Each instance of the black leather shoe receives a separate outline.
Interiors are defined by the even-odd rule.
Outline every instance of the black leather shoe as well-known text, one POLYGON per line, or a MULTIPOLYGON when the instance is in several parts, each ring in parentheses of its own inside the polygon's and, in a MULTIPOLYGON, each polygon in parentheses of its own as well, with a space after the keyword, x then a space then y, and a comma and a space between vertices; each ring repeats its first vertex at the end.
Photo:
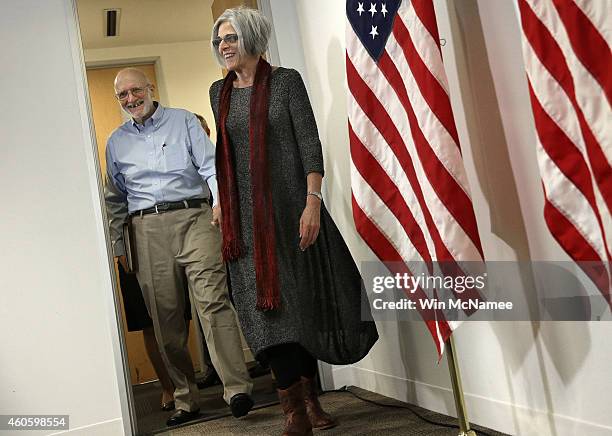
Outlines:
POLYGON ((182 424, 188 422, 197 418, 201 415, 199 409, 190 412, 180 409, 176 412, 167 420, 166 425, 169 426, 174 426, 182 424))
POLYGON ((198 389, 204 389, 216 385, 221 384, 221 381, 216 371, 213 366, 208 366, 205 374, 201 380, 197 382, 198 389))
POLYGON ((254 403, 250 396, 245 393, 240 393, 233 396, 230 401, 230 407, 233 417, 238 418, 247 415, 252 408, 254 403))

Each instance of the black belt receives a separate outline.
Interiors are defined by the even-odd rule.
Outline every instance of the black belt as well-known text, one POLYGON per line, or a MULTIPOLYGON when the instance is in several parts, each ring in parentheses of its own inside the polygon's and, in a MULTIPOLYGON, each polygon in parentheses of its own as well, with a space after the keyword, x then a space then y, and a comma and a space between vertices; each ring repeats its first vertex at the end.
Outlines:
POLYGON ((156 214, 169 211, 182 209, 193 208, 198 208, 204 203, 210 204, 208 199, 196 198, 198 199, 191 199, 180 201, 159 203, 154 206, 150 208, 140 210, 135 212, 131 214, 131 216, 151 214, 156 213, 156 214))

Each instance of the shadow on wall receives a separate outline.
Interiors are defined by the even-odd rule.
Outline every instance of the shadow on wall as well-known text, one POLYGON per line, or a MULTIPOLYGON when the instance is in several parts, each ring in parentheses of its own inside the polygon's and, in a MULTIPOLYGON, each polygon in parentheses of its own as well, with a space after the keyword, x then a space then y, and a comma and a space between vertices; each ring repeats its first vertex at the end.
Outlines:
MULTIPOLYGON (((468 0, 460 2, 450 2, 449 13, 453 29, 458 68, 462 71, 460 85, 465 106, 468 129, 478 180, 489 205, 492 234, 497 236, 511 248, 519 261, 531 261, 529 243, 520 205, 499 105, 494 85, 479 12, 477 0, 468 0)), ((584 342, 572 344, 573 350, 570 357, 567 353, 567 346, 558 337, 565 337, 557 328, 560 324, 555 322, 555 329, 542 328, 539 322, 517 324, 493 323, 492 328, 504 353, 507 386, 512 398, 512 403, 516 403, 513 388, 515 375, 523 368, 528 354, 534 347, 537 356, 542 387, 545 397, 550 434, 557 434, 553 418, 554 405, 545 368, 543 344, 563 381, 568 385, 579 371, 590 348, 589 335, 585 325, 572 323, 572 336, 584 338, 584 342), (523 341, 527 337, 531 337, 531 342, 523 341)), ((520 280, 520 287, 530 307, 532 315, 538 313, 536 293, 532 292, 536 287, 533 271, 516 269, 520 280)), ((520 37, 518 22, 513 21, 515 28, 504 35, 520 37)), ((525 384, 539 390, 540 385, 526 380, 525 384)), ((520 45, 516 43, 517 57, 521 60, 520 45)), ((529 398, 537 399, 541 392, 534 392, 529 398)), ((518 430, 520 421, 514 412, 515 424, 518 430)), ((517 74, 525 74, 519 66, 517 74)))

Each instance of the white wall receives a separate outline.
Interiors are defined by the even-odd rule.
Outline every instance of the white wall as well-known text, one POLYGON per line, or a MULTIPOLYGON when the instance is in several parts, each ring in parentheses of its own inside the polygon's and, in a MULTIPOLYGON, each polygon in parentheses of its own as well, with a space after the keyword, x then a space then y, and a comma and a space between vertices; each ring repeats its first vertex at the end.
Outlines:
MULTIPOLYGON (((8 0, 3 2, 0 23, 1 56, 3 67, 0 91, 4 102, 0 125, 3 141, 0 151, 0 196, 3 202, 0 215, 0 345, 0 414, 70 414, 71 434, 96 435, 119 435, 124 433, 122 408, 126 403, 126 390, 117 381, 122 370, 118 369, 119 353, 112 298, 111 272, 107 255, 94 161, 96 155, 84 109, 84 88, 82 72, 74 69, 75 57, 78 64, 78 50, 70 41, 78 41, 71 2, 66 0, 8 0)), ((24 432, 18 434, 50 435, 51 431, 24 432)))
POLYGON ((214 118, 209 100, 209 88, 212 83, 222 77, 221 69, 212 56, 209 41, 192 41, 177 43, 144 45, 99 49, 90 49, 83 51, 87 66, 113 65, 154 60, 156 65, 156 71, 161 103, 168 106, 181 108, 204 115, 210 127, 214 125, 214 118))
MULTIPOLYGON (((83 110, 85 97, 82 71, 73 68, 80 63, 78 47, 72 45, 76 31, 70 0, 5 0, 0 29, 3 72, 0 88, 5 103, 0 125, 4 142, 0 152, 0 197, 4 202, 0 219, 0 335, 2 347, 0 354, 0 413, 69 414, 75 435, 121 435, 127 418, 125 389, 119 381, 122 372, 111 289, 111 271, 107 255, 90 128, 83 110)), ((612 355, 611 325, 579 323, 515 324, 465 323, 456 336, 471 420, 514 435, 609 435, 612 431, 612 416, 609 412, 612 377, 607 376, 612 355)), ((527 254, 535 258, 563 258, 549 237, 541 217, 541 198, 532 145, 533 138, 512 3, 505 0, 479 1, 490 62, 513 176, 501 181, 502 187, 491 186, 490 165, 473 130, 474 122, 483 131, 468 94, 469 81, 459 55, 453 60, 454 50, 460 52, 462 35, 448 31, 453 18, 442 2, 437 2, 441 34, 451 41, 445 50, 451 93, 486 255, 510 260, 527 254), (517 187, 527 246, 508 237, 509 223, 496 213, 504 187, 513 182, 517 187)), ((351 219, 346 124, 346 84, 344 76, 344 1, 297 0, 295 17, 287 17, 300 32, 304 53, 310 90, 327 159, 325 198, 355 257, 363 261, 374 257, 357 236, 351 219)), ((352 367, 335 369, 336 384, 350 383, 446 413, 454 414, 445 361, 437 366, 433 344, 422 323, 399 327, 392 323, 380 323, 381 339, 367 359, 352 367)))
MULTIPOLYGON (((550 237, 542 218, 542 194, 536 164, 533 127, 520 49, 520 36, 513 3, 508 0, 478 1, 487 53, 472 51, 480 43, 473 36, 478 20, 474 1, 435 1, 440 33, 449 43, 443 48, 453 104, 485 255, 490 260, 567 260, 566 256, 550 237), (474 80, 491 74, 496 86, 487 88, 474 80), (494 103, 493 109, 482 105, 494 103)), ((612 380, 607 374, 612 352, 612 326, 608 323, 472 323, 464 323, 455 336, 461 367, 470 421, 511 434, 524 435, 612 435, 612 415, 608 412, 612 380)), ((345 45, 345 1, 296 0, 294 13, 280 0, 270 0, 278 41, 301 41, 304 46, 279 44, 279 59, 297 63, 285 66, 301 67, 296 51, 303 50, 310 94, 318 124, 326 159, 325 200, 357 261, 373 260, 374 256, 357 235, 352 221, 346 107, 347 88, 344 69, 345 45), (298 29, 301 36, 288 38, 280 32, 293 32, 298 29)), ((353 366, 333 368, 334 385, 352 384, 447 414, 455 415, 446 360, 438 364, 433 341, 422 323, 402 324, 387 322, 378 324, 381 339, 363 361, 353 366)))

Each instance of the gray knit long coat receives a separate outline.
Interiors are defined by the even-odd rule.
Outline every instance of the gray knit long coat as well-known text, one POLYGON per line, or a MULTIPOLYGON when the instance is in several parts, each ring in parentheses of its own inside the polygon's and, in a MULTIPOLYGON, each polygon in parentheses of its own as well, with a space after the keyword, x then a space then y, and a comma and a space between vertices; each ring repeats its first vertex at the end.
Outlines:
MULTIPOLYGON (((305 206, 307 194, 306 175, 311 172, 324 173, 321 145, 315 120, 301 76, 297 71, 278 67, 271 74, 268 127, 266 133, 266 141, 275 221, 276 255, 278 264, 281 302, 280 310, 266 312, 256 309, 256 287, 253 254, 253 226, 249 158, 249 107, 251 88, 236 88, 232 90, 227 129, 230 138, 239 197, 241 234, 246 248, 246 255, 228 264, 234 302, 243 332, 252 352, 259 358, 265 358, 265 350, 271 346, 288 343, 299 343, 317 359, 336 364, 354 363, 364 357, 378 338, 374 322, 361 320, 361 299, 364 293, 359 273, 347 247, 325 207, 321 206, 321 224, 319 236, 314 244, 303 252, 299 248, 299 221, 305 206)), ((220 79, 210 87, 211 102, 218 126, 219 97, 222 84, 220 79)))

